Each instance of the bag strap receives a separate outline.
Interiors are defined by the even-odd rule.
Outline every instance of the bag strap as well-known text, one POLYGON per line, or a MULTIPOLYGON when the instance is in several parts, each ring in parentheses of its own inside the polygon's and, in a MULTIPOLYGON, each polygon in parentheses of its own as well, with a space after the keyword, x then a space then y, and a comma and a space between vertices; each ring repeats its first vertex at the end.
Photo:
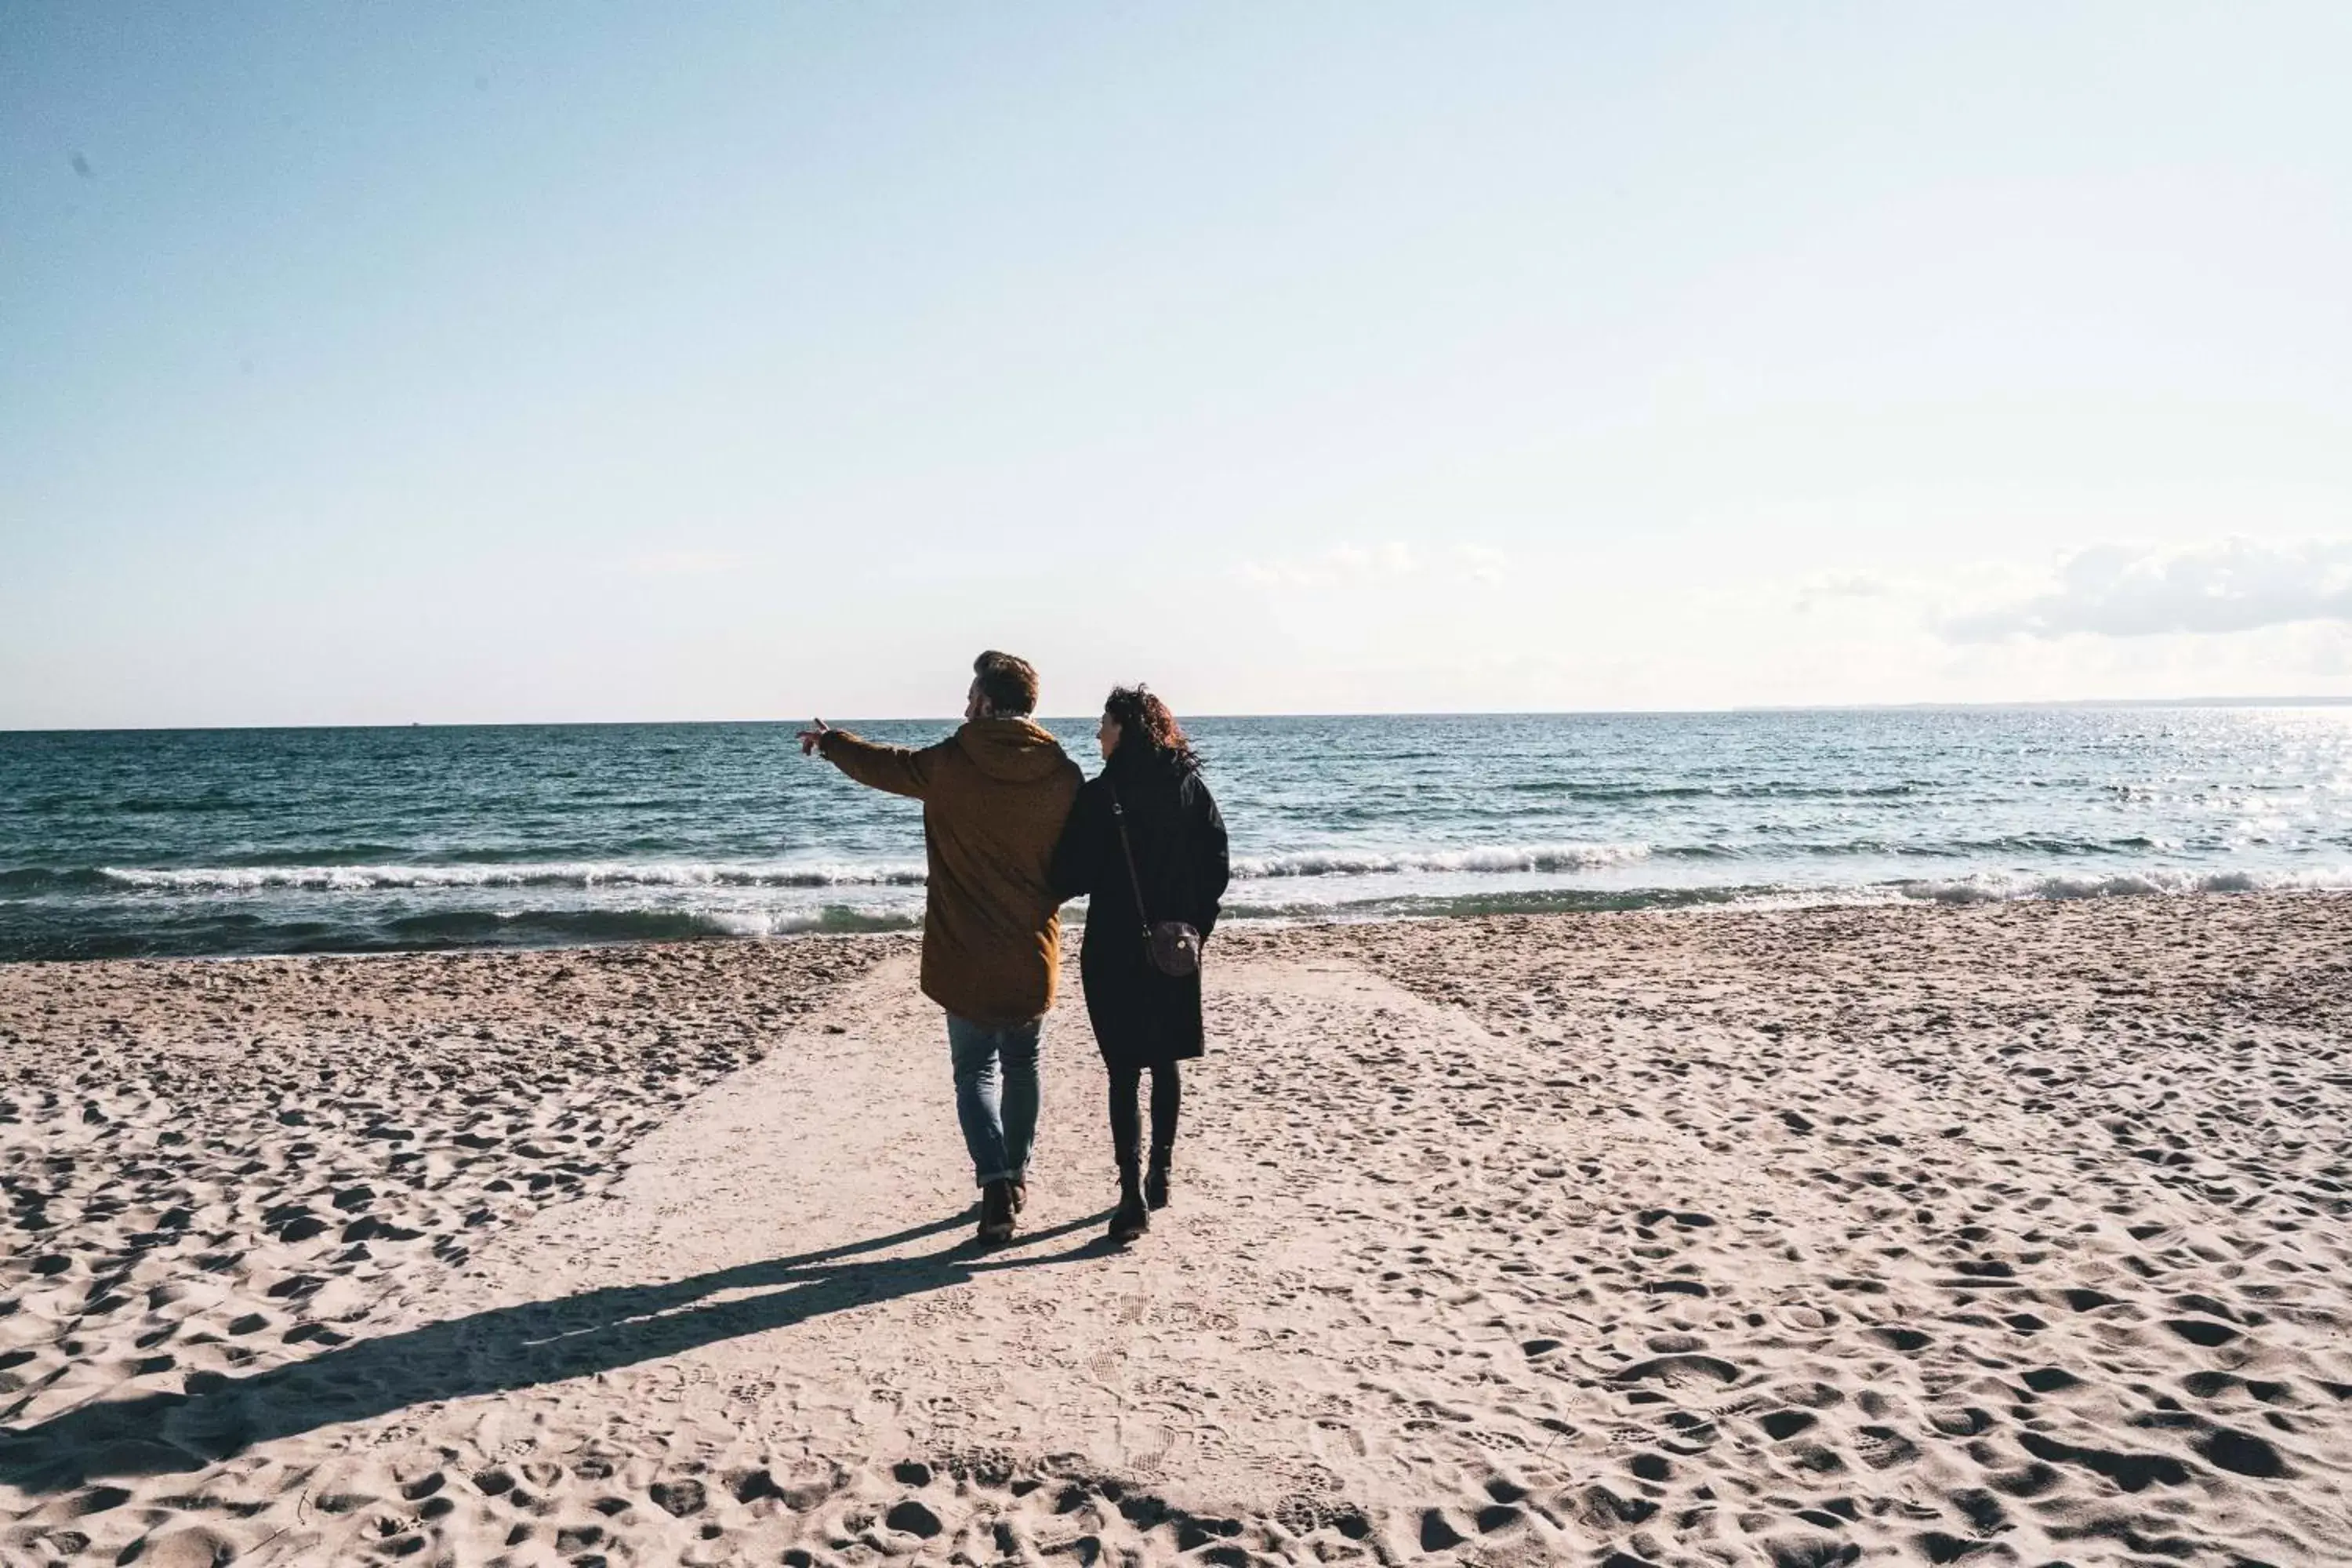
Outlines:
POLYGON ((1130 876, 1131 888, 1134 893, 1137 910, 1147 944, 1150 942, 1151 924, 1144 900, 1123 809, 1114 788, 1106 782, 1106 791, 1109 797, 1123 852, 1130 876))

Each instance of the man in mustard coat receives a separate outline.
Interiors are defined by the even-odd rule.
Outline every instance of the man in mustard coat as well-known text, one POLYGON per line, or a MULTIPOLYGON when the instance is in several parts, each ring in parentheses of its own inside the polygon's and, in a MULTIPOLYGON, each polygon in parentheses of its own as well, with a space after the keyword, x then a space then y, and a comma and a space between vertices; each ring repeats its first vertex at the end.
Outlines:
POLYGON ((946 1010, 959 1116, 982 1195, 980 1237, 992 1242, 1009 1238, 1023 1199, 1038 1114, 1038 1059, 1045 1016, 1054 1003, 1060 948, 1058 905, 1050 873, 1053 852, 1083 776, 1054 737, 1033 720, 1039 690, 1036 671, 1024 660, 992 649, 975 659, 964 724, 949 739, 919 750, 878 744, 818 721, 799 735, 804 754, 817 751, 855 781, 922 801, 929 870, 919 988, 946 1010))

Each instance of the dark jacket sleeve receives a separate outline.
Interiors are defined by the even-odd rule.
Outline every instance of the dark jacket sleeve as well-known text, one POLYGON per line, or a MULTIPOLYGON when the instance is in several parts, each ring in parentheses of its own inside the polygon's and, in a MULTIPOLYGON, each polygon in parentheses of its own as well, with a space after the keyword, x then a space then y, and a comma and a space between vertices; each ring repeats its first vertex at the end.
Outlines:
POLYGON ((1196 858, 1194 885, 1202 902, 1202 918, 1198 929, 1204 941, 1211 933, 1221 912, 1221 901, 1231 879, 1228 836, 1222 815, 1205 784, 1198 786, 1192 837, 1196 858))
POLYGON ((1106 836, 1101 791, 1083 785, 1077 794, 1053 855, 1050 876, 1055 893, 1061 900, 1092 894, 1099 884, 1101 847, 1106 836))
POLYGON ((918 751, 869 742, 845 730, 828 731, 818 744, 821 753, 854 781, 894 794, 924 800, 936 781, 942 754, 955 743, 951 741, 918 751))

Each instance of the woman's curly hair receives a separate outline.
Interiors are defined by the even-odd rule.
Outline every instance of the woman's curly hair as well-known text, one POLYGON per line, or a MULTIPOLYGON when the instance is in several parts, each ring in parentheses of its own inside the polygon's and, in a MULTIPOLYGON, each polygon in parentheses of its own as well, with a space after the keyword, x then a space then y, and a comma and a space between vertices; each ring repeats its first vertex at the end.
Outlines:
POLYGON ((1121 728, 1120 754, 1140 742, 1155 759, 1188 771, 1197 769, 1199 763, 1191 742, 1166 702, 1139 682, 1132 687, 1115 687, 1106 700, 1104 712, 1121 728))

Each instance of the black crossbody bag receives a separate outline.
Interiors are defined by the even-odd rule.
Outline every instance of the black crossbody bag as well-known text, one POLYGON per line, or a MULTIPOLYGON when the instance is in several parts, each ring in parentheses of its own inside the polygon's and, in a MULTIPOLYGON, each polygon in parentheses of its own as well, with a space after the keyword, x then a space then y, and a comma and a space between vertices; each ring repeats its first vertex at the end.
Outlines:
POLYGON ((1114 789, 1106 784, 1128 868, 1150 961, 1160 973, 1175 979, 1196 976, 1201 971, 1202 943, 1197 929, 1181 921, 1152 921, 1146 907, 1124 812, 1114 789))

